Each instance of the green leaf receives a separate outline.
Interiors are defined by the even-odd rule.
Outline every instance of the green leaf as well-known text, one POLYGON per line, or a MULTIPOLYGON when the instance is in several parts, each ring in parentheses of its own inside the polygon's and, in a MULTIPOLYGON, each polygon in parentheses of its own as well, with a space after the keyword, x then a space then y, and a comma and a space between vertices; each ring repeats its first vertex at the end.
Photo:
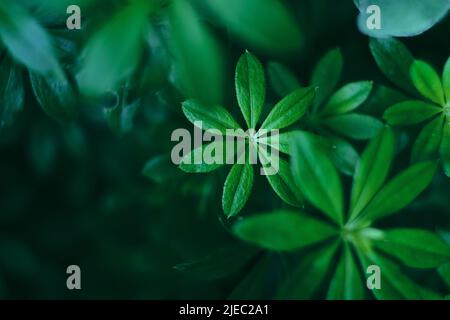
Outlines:
POLYGON ((313 106, 313 110, 317 111, 319 106, 332 92, 338 83, 340 79, 342 71, 343 65, 343 59, 341 51, 338 47, 328 52, 321 58, 317 64, 314 69, 310 80, 311 86, 318 87, 318 91, 317 91, 313 106))
POLYGON ((329 158, 323 146, 317 143, 317 139, 311 134, 305 132, 301 132, 296 135, 290 146, 292 157, 292 170, 294 178, 305 197, 316 207, 321 210, 334 221, 341 225, 344 219, 343 212, 343 192, 340 179, 336 169, 329 158))
POLYGON ((337 252, 338 243, 334 243, 321 248, 320 248, 307 255, 303 256, 295 270, 289 274, 281 286, 277 294, 276 299, 280 299, 284 300, 289 299, 310 299, 314 295, 325 280, 328 272, 333 266, 333 258, 337 252))
POLYGON ((192 1, 177 0, 170 3, 170 34, 173 40, 173 54, 175 58, 175 65, 179 78, 179 87, 186 97, 198 99, 209 105, 223 103, 226 71, 226 60, 221 43, 216 38, 213 34, 202 21, 202 19, 193 8, 192 1))
MULTIPOLYGON (((449 289, 450 289, 450 263, 448 263, 443 265, 438 268, 438 271, 441 277, 444 281, 449 289)), ((450 294, 449 297, 450 299, 450 294)))
POLYGON ((414 60, 413 56, 403 43, 393 38, 388 38, 384 39, 370 39, 370 49, 375 60, 378 66, 385 76, 395 84, 407 91, 414 94, 416 93, 410 77, 410 66, 414 60))
POLYGON ((444 67, 442 79, 444 92, 445 92, 447 104, 449 104, 450 102, 450 57, 449 57, 446 62, 444 67))
POLYGON ((441 116, 438 116, 427 124, 420 132, 413 146, 411 156, 411 160, 413 163, 418 162, 437 159, 442 138, 443 134, 443 128, 445 117, 441 116))
POLYGON ((415 36, 424 32, 432 27, 442 19, 444 18, 450 6, 448 0, 435 0, 431 1, 415 0, 357 0, 357 6, 361 12, 358 18, 358 27, 364 33, 370 36, 384 38, 391 36, 396 37, 408 37, 415 36), (369 28, 367 23, 374 14, 372 11, 366 11, 369 5, 376 5, 380 7, 381 23, 381 29, 369 28))
POLYGON ((240 127, 231 114, 227 110, 222 107, 218 106, 209 106, 207 107, 200 102, 196 100, 188 100, 182 103, 182 109, 185 115, 188 119, 193 124, 197 121, 201 121, 203 130, 208 130, 212 129, 219 130, 222 134, 226 134, 226 129, 239 129, 240 127))
POLYGON ((272 161, 278 161, 278 171, 276 174, 272 174, 269 171, 269 166, 263 166, 262 169, 269 183, 276 194, 285 202, 293 206, 300 207, 303 205, 303 196, 296 184, 293 177, 288 163, 284 160, 278 157, 277 160, 273 159, 272 161))
POLYGON ((439 76, 432 66, 423 61, 415 60, 410 67, 410 73, 413 83, 418 91, 425 97, 438 104, 442 106, 445 104, 445 100, 444 95, 442 84, 439 76))
POLYGON ((372 90, 373 83, 370 81, 361 81, 348 84, 344 86, 334 93, 330 98, 328 102, 323 109, 322 114, 328 115, 345 113, 353 110, 357 108, 367 99, 370 94, 372 90))
POLYGON ((0 130, 11 125, 19 112, 23 110, 24 104, 25 93, 24 90, 22 72, 15 66, 10 59, 3 58, 0 65, 0 130))
POLYGON ((148 22, 148 14, 151 8, 150 2, 144 1, 134 1, 117 12, 89 39, 82 52, 82 66, 77 76, 77 80, 81 91, 87 95, 101 95, 109 91, 117 89, 120 84, 132 74, 141 56, 144 42, 144 36, 148 22))
POLYGON ((304 40, 304 36, 297 23, 290 13, 281 2, 274 0, 248 0, 244 1, 238 0, 206 0, 206 4, 226 27, 246 44, 250 46, 275 55, 296 52, 302 47, 304 40))
POLYGON ((77 114, 78 110, 78 101, 77 94, 72 84, 67 80, 62 80, 59 78, 49 77, 51 76, 45 77, 36 73, 30 72, 30 78, 33 91, 38 102, 43 109, 48 115, 56 120, 66 122, 73 120, 77 114))
POLYGON ((431 182, 435 174, 437 163, 433 161, 416 164, 403 171, 391 180, 388 184, 384 186, 368 205, 362 214, 365 221, 373 221, 396 212, 410 204, 420 193, 424 191, 431 182))
POLYGON ((225 150, 227 150, 226 145, 220 138, 208 144, 205 144, 193 150, 182 158, 179 165, 179 168, 184 171, 190 173, 204 173, 213 171, 221 167, 226 161, 224 161, 223 156, 221 156, 221 162, 214 161, 210 161, 208 164, 203 158, 206 148, 214 148, 217 150, 222 151, 222 155, 226 154, 225 153, 225 150))
POLYGON ((15 59, 32 70, 43 75, 52 75, 61 78, 65 77, 57 59, 51 38, 39 23, 25 11, 21 5, 14 1, 6 0, 0 1, 0 37, 6 47, 15 59))
POLYGON ((327 139, 329 146, 328 152, 334 164, 340 172, 346 175, 352 176, 355 170, 357 164, 360 158, 358 153, 352 145, 345 140, 335 137, 329 137, 327 139))
POLYGON ((225 181, 224 185, 222 201, 222 206, 225 214, 229 217, 236 215, 245 205, 251 193, 254 176, 253 168, 251 164, 234 164, 231 169, 225 181))
POLYGON ((362 140, 369 139, 375 136, 380 131, 383 126, 382 122, 375 118, 370 116, 361 114, 353 113, 348 114, 340 115, 329 117, 323 120, 324 124, 329 128, 334 131, 346 137, 358 140, 362 140))
MULTIPOLYGON (((360 258, 365 271, 371 264, 380 267, 381 275, 381 289, 373 289, 372 292, 378 300, 402 300, 406 299, 411 300, 417 300, 421 298, 420 289, 412 280, 408 278, 396 264, 388 259, 381 256, 382 255, 371 254, 371 258, 360 255, 360 258)), ((371 276, 368 272, 365 276, 371 276)))
POLYGON ((233 290, 229 297, 226 299, 231 300, 238 300, 261 299, 268 299, 269 295, 272 290, 272 284, 267 277, 267 273, 272 270, 273 264, 273 259, 271 255, 267 254, 258 260, 245 277, 233 290))
POLYGON ((301 87, 301 85, 297 78, 295 74, 291 72, 288 68, 281 64, 276 62, 269 62, 267 67, 269 79, 272 87, 277 95, 280 97, 284 97, 288 95, 297 89, 301 87))
POLYGON ((383 232, 384 236, 382 240, 374 242, 377 248, 385 252, 398 259, 406 265, 415 268, 435 268, 447 262, 450 262, 450 248, 444 241, 434 234, 428 231, 416 229, 391 229, 383 232))
POLYGON ((395 149, 395 141, 393 131, 386 127, 370 142, 362 154, 361 159, 357 164, 353 180, 353 184, 351 196, 350 211, 350 219, 355 218, 364 208, 383 185, 389 172, 394 155, 395 149))
POLYGON ((336 269, 336 271, 330 285, 327 295, 327 299, 332 300, 364 300, 366 288, 362 280, 359 268, 348 244, 343 245, 343 252, 336 269))
POLYGON ((337 230, 330 225, 313 218, 300 213, 288 211, 275 211, 275 212, 256 215, 245 219, 236 223, 233 228, 235 235, 242 240, 255 244, 266 249, 278 251, 290 251, 299 249, 317 243, 337 234, 337 230))
POLYGON ((288 95, 275 105, 261 126, 261 128, 268 130, 285 128, 299 120, 303 116, 314 99, 316 89, 308 87, 309 88, 300 88, 288 95))
POLYGON ((109 108, 104 108, 103 111, 105 115, 106 121, 108 125, 111 130, 118 134, 125 134, 130 132, 133 128, 133 122, 136 114, 141 104, 139 99, 128 104, 125 98, 121 96, 119 103, 113 107, 109 108))
POLYGON ((417 100, 408 100, 396 104, 391 107, 385 111, 383 117, 389 124, 394 125, 411 125, 419 123, 424 121, 441 112, 442 112, 442 108, 437 107, 437 106, 423 101, 417 100))
POLYGON ((254 55, 247 51, 241 57, 238 62, 236 69, 235 84, 238 103, 245 120, 249 128, 255 128, 260 116, 265 100, 265 81, 264 70, 259 60, 254 55))
POLYGON ((252 246, 243 245, 239 243, 233 243, 233 244, 222 247, 214 251, 210 254, 196 261, 192 262, 179 264, 174 267, 176 270, 182 272, 188 276, 203 280, 214 280, 223 278, 231 274, 236 272, 247 264, 259 251, 258 249, 252 246))
POLYGON ((142 170, 142 174, 147 178, 158 184, 168 183, 181 176, 181 172, 174 166, 169 155, 167 154, 163 154, 154 157, 147 161, 142 170))
POLYGON ((440 150, 441 158, 443 165, 444 171, 447 176, 450 177, 450 119, 448 116, 445 120, 443 131, 442 140, 440 150))

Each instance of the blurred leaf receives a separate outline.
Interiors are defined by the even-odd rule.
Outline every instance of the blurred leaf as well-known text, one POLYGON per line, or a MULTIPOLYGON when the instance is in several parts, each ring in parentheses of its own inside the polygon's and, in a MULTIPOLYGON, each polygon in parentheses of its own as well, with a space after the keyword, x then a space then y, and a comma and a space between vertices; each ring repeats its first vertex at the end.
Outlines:
POLYGON ((446 62, 444 68, 442 80, 443 82, 443 89, 444 89, 447 101, 448 103, 450 100, 450 57, 449 57, 446 62))
MULTIPOLYGON (((444 281, 449 289, 450 289, 450 263, 448 263, 443 265, 438 268, 438 271, 441 277, 444 281)), ((450 298, 450 295, 449 296, 450 298)))
POLYGON ((398 0, 394 1, 386 0, 359 0, 356 3, 360 11, 358 19, 358 25, 361 32, 376 37, 384 38, 388 36, 403 37, 415 36, 420 34, 431 28, 442 19, 450 8, 450 3, 446 0, 435 0, 431 1, 413 0, 398 0), (381 29, 371 29, 367 28, 367 20, 373 13, 367 13, 366 10, 370 4, 379 6, 381 14, 381 29))
POLYGON ((445 101, 443 89, 441 81, 439 76, 432 66, 423 61, 415 60, 410 67, 410 73, 413 83, 416 88, 423 96, 440 105, 444 105, 445 101))
POLYGON ((437 166, 435 161, 429 161, 416 164, 401 172, 382 188, 365 209, 363 213, 363 219, 367 221, 373 221, 396 212, 400 210, 409 204, 422 192, 426 189, 431 182, 434 176, 437 166))
POLYGON ((329 117, 323 120, 324 124, 329 128, 338 133, 346 137, 354 139, 361 140, 369 139, 377 135, 383 126, 381 121, 371 116, 355 113, 346 114, 329 117))
POLYGON ((265 100, 265 95, 266 85, 265 81, 264 70, 259 60, 254 55, 247 51, 239 59, 236 69, 235 83, 237 99, 242 113, 249 128, 255 128, 260 116, 265 100))
POLYGON ((274 0, 267 0, 263 1, 255 0, 207 0, 206 4, 229 30, 250 46, 271 54, 279 54, 296 52, 302 47, 304 39, 303 34, 299 28, 298 24, 280 1, 274 0))
POLYGON ((252 191, 254 175, 252 164, 234 164, 231 169, 225 181, 224 185, 222 201, 222 206, 225 214, 229 217, 236 215, 245 205, 252 191))
POLYGON ((268 299, 268 281, 272 280, 267 278, 267 274, 270 269, 272 261, 271 260, 271 256, 267 255, 259 259, 257 263, 253 267, 250 271, 245 277, 233 290, 227 299, 232 300, 238 300, 261 299, 268 299))
POLYGON ((264 167, 262 169, 265 173, 267 179, 272 188, 279 197, 285 202, 293 206, 299 207, 303 205, 303 197, 294 180, 288 163, 279 157, 278 161, 279 169, 276 174, 269 174, 268 168, 264 167))
POLYGON ((343 59, 341 51, 338 47, 326 53, 319 61, 315 67, 312 74, 310 81, 311 86, 318 87, 315 100, 314 99, 313 110, 318 111, 318 108, 332 92, 337 85, 341 77, 343 65, 343 59))
POLYGON ((218 130, 224 134, 225 134, 227 129, 238 129, 241 127, 239 125, 233 117, 227 110, 222 107, 218 106, 206 106, 195 100, 188 100, 182 103, 182 109, 185 115, 193 125, 195 121, 201 121, 203 130, 213 129, 218 130))
POLYGON ((198 279, 207 280, 214 280, 223 278, 237 271, 255 257, 259 250, 252 246, 244 246, 239 243, 225 246, 218 249, 208 255, 197 261, 175 265, 175 269, 187 275, 198 279))
POLYGON ((284 281, 280 288, 276 298, 279 299, 311 299, 325 279, 327 273, 333 265, 333 257, 337 250, 337 244, 332 244, 318 249, 303 257, 303 258, 295 269, 288 276, 284 281))
POLYGON ((375 242, 375 244, 378 248, 400 260, 407 266, 415 268, 435 268, 447 262, 450 263, 450 247, 436 235, 428 231, 416 229, 391 229, 385 231, 383 240, 375 242))
POLYGON ((269 62, 267 68, 269 78, 271 85, 275 92, 279 97, 284 97, 288 95, 297 89, 301 87, 300 83, 295 75, 288 68, 281 64, 276 62, 269 62))
POLYGON ((120 102, 115 106, 111 108, 104 108, 103 111, 105 115, 107 123, 111 130, 119 134, 125 134, 130 132, 133 128, 133 124, 135 116, 141 104, 140 100, 137 100, 131 103, 127 104, 126 98, 122 97, 120 102))
POLYGON ((73 120, 76 116, 78 112, 78 96, 76 91, 70 81, 65 79, 50 77, 44 77, 36 73, 30 72, 30 78, 33 91, 38 102, 43 109, 48 115, 56 120, 63 122, 67 122, 73 120))
POLYGON ((47 75, 51 74, 62 79, 64 75, 56 56, 51 39, 47 33, 38 23, 38 22, 25 11, 19 3, 8 0, 3 0, 0 3, 0 37, 6 47, 14 58, 25 65, 32 70, 37 72, 43 75, 47 75))
POLYGON ((225 60, 222 50, 217 41, 203 23, 202 24, 188 1, 184 0, 175 0, 171 5, 170 19, 171 31, 171 36, 173 37, 174 53, 176 60, 176 65, 179 70, 182 83, 183 94, 189 98, 198 99, 209 105, 222 103, 224 90, 225 60))
POLYGON ((440 149, 441 159, 443 163, 444 171, 447 176, 450 177, 450 122, 448 118, 447 118, 444 124, 442 139, 441 145, 440 149))
POLYGON ((375 85, 374 89, 362 108, 366 113, 378 116, 383 114, 386 109, 398 103, 409 99, 406 95, 399 91, 393 88, 387 87, 383 85, 375 85))
POLYGON ((413 56, 403 43, 393 38, 387 38, 385 39, 371 39, 369 45, 373 56, 378 66, 385 76, 396 85, 410 93, 416 93, 410 77, 410 67, 414 60, 413 56))
POLYGON ((337 91, 332 95, 322 111, 325 115, 345 113, 353 110, 360 106, 367 98, 371 92, 373 83, 370 81, 361 81, 348 84, 344 86, 337 91))
POLYGON ((365 292, 366 288, 362 280, 358 265, 355 260, 348 244, 343 246, 343 252, 336 269, 336 272, 333 277, 327 294, 327 299, 332 300, 362 300, 365 296, 365 292))
POLYGON ((146 163, 142 171, 143 175, 156 183, 162 184, 163 183, 167 183, 180 176, 180 172, 172 162, 170 156, 167 154, 163 154, 152 158, 146 163))
MULTIPOLYGON (((53 26, 65 24, 68 16, 66 12, 68 7, 74 4, 74 0, 48 0, 44 1, 38 0, 21 0, 21 3, 29 8, 33 15, 37 16, 39 20, 44 22, 53 26)), ((87 13, 87 9, 95 2, 98 3, 107 2, 103 0, 77 0, 76 3, 83 10, 82 13, 87 13)))
POLYGON ((395 149, 395 140, 392 130, 386 127, 370 142, 364 151, 359 162, 358 163, 354 174, 350 208, 350 219, 355 218, 364 208, 383 185, 389 172, 394 155, 395 149))
POLYGON ((21 71, 15 66, 10 59, 5 57, 1 60, 0 67, 0 130, 11 125, 19 112, 21 112, 24 106, 24 96, 25 96, 23 79, 21 71))
POLYGON ((358 153, 351 144, 344 140, 336 137, 330 137, 326 140, 328 140, 330 144, 329 151, 330 156, 334 164, 337 168, 341 172, 346 175, 352 176, 355 170, 355 168, 359 160, 359 155, 358 153))
POLYGON ((292 155, 292 170, 294 178, 304 195, 313 205, 321 210, 334 221, 342 225, 344 217, 343 209, 343 192, 341 182, 338 174, 334 166, 322 146, 317 144, 316 139, 311 134, 304 132, 299 132, 292 141, 290 148, 292 155))
POLYGON ((443 126, 445 119, 443 116, 439 116, 431 121, 420 131, 419 135, 413 145, 411 156, 411 160, 413 163, 418 162, 429 160, 434 160, 438 158, 438 154, 441 143, 443 130, 443 126))
POLYGON ((398 103, 387 109, 383 116, 383 117, 389 124, 394 125, 410 125, 419 123, 426 120, 430 118, 438 113, 442 112, 442 109, 433 104, 418 100, 409 100, 398 103))
POLYGON ((278 251, 290 251, 302 248, 324 240, 332 236, 337 234, 337 230, 330 225, 310 217, 295 212, 285 211, 276 211, 274 212, 261 214, 246 218, 234 225, 234 232, 236 236, 243 240, 257 245, 266 249, 278 251))
POLYGON ((77 76, 77 80, 81 90, 84 94, 94 96, 103 94, 111 90, 117 89, 121 82, 131 75, 140 59, 144 42, 144 37, 148 23, 147 19, 152 6, 151 2, 143 1, 134 1, 119 10, 103 25, 99 29, 88 41, 84 48, 82 55, 82 66, 77 76))
POLYGON ((314 99, 315 93, 315 88, 300 88, 288 95, 275 105, 261 126, 262 129, 268 130, 285 128, 294 123, 303 116, 314 99))

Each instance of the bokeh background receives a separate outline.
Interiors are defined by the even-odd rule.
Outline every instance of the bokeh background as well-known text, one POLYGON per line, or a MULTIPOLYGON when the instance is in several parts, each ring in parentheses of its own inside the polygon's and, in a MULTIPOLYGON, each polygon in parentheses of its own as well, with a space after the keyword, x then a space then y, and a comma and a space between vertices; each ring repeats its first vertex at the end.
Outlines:
MULTIPOLYGON (((15 66, 23 79, 24 100, 13 114, 13 119, 0 128, 0 298, 77 299, 87 298, 162 299, 212 299, 229 297, 243 280, 254 262, 254 258, 235 270, 230 258, 216 262, 231 273, 219 279, 211 279, 212 270, 206 268, 195 273, 184 272, 176 265, 197 260, 225 246, 236 246, 236 250, 250 250, 239 243, 229 231, 231 222, 224 217, 221 207, 221 192, 227 170, 201 175, 189 175, 181 172, 168 158, 171 148, 170 133, 176 128, 193 128, 181 112, 181 101, 194 97, 209 103, 221 103, 240 120, 234 92, 234 68, 240 54, 248 48, 266 64, 271 61, 281 62, 294 72, 303 84, 307 84, 312 69, 322 55, 331 48, 341 47, 344 58, 344 74, 341 84, 358 80, 374 80, 377 85, 388 83, 376 66, 368 46, 368 37, 357 28, 358 10, 353 1, 309 0, 276 1, 236 0, 149 1, 153 7, 145 17, 144 30, 138 44, 125 40, 133 34, 134 27, 126 24, 139 19, 132 16, 117 17, 132 1, 78 1, 82 11, 82 29, 69 31, 65 27, 67 1, 0 1, 0 28, 7 28, 4 12, 23 11, 41 26, 53 41, 58 61, 74 84, 83 71, 92 72, 89 84, 80 83, 74 117, 62 120, 42 108, 33 94, 28 74, 32 71, 4 45, 0 43, 1 61, 15 66), (69 291, 66 287, 66 267, 72 264, 80 265, 82 272, 82 290, 69 291), (120 63, 119 75, 100 74, 101 65, 120 63), (115 88, 101 95, 91 95, 104 83, 112 84, 115 88), (86 62, 86 51, 96 61, 86 62), (105 25, 115 25, 102 33, 105 25)), ((401 219, 403 225, 449 225, 449 180, 440 174, 421 202, 414 203, 407 221, 398 216, 385 223, 401 219)), ((417 57, 429 61, 441 69, 450 52, 450 20, 448 16, 421 35, 401 39, 417 57)), ((257 176, 253 193, 241 215, 281 208, 283 204, 261 177, 257 176)), ((246 283, 245 287, 254 290, 253 298, 270 297, 270 291, 283 272, 283 260, 276 257, 269 261, 270 271, 265 273, 263 285, 257 281, 246 283)), ((389 102, 379 101, 365 106, 367 113, 380 117, 389 102)), ((278 98, 269 84, 267 104, 272 105, 278 98)), ((437 279, 431 277, 423 280, 440 290, 437 279)), ((399 160, 408 163, 408 154, 403 154, 399 160)), ((35 29, 27 29, 32 39, 35 29)), ((7 114, 0 105, 1 115, 7 114)), ((0 31, 4 41, 6 31, 0 31)))

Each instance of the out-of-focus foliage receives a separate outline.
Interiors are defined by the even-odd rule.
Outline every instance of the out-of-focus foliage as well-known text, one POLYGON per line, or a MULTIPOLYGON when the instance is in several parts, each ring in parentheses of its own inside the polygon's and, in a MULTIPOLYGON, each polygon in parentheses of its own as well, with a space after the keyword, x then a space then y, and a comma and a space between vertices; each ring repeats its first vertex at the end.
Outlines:
POLYGON ((72 0, 1 0, 0 11, 0 298, 137 298, 164 299, 229 298, 233 299, 284 298, 354 299, 359 298, 444 298, 450 291, 449 231, 450 227, 448 162, 450 78, 448 1, 418 1, 405 7, 406 0, 387 6, 385 1, 376 1, 385 11, 382 33, 369 40, 362 25, 366 1, 290 0, 77 0, 82 12, 82 30, 66 29, 67 9, 72 0), (211 126, 282 129, 280 175, 268 176, 269 183, 249 165, 234 165, 230 171, 199 169, 209 174, 187 174, 171 162, 171 133, 178 128, 192 129, 194 119, 209 120, 211 126), (382 266, 383 291, 368 292, 365 285, 367 266, 374 263, 382 266), (82 271, 82 291, 66 290, 66 266, 78 264, 82 271), (407 36, 401 41, 385 36, 407 36))
POLYGON ((450 9, 450 2, 447 0, 435 0, 431 1, 413 0, 398 0, 394 1, 386 0, 354 0, 355 4, 361 12, 358 18, 358 25, 361 31, 366 34, 373 37, 382 38, 390 36, 401 37, 418 35, 428 30, 445 17, 450 9), (381 16, 381 29, 370 29, 366 22, 368 18, 376 12, 369 7, 374 5, 378 6, 381 16))

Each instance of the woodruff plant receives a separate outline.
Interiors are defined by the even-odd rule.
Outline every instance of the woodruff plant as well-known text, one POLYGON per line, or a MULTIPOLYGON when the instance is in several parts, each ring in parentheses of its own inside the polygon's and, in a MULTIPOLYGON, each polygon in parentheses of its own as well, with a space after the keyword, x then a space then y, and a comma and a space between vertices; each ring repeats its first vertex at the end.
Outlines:
MULTIPOLYGON (((311 131, 319 134, 325 138, 323 142, 329 145, 329 153, 338 169, 346 175, 352 175, 359 156, 354 147, 345 139, 360 140, 366 140, 374 137, 382 127, 382 122, 371 116, 355 112, 368 98, 372 90, 372 81, 359 81, 346 84, 334 91, 340 80, 343 68, 344 60, 340 49, 333 49, 326 53, 315 66, 309 81, 310 85, 318 88, 312 107, 308 110, 307 115, 303 120, 303 124, 311 131)), ((271 62, 268 66, 269 78, 275 91, 280 96, 302 86, 295 75, 282 65, 276 62, 271 62)))
MULTIPOLYGON (((283 129, 293 124, 303 116, 314 99, 315 89, 311 87, 298 89, 290 93, 274 106, 261 125, 258 125, 265 101, 266 84, 263 67, 256 57, 249 52, 245 52, 239 59, 236 69, 235 83, 237 100, 242 114, 249 130, 242 130, 245 140, 246 148, 255 148, 261 164, 278 162, 278 173, 266 175, 270 185, 278 196, 287 203, 294 206, 301 206, 303 197, 299 191, 294 185, 288 163, 283 158, 270 159, 274 155, 264 151, 261 145, 270 145, 271 141, 267 136, 259 134, 259 130, 283 129)), ((245 159, 246 163, 233 165, 226 179, 223 191, 222 206, 225 213, 228 217, 235 215, 243 208, 250 195, 253 184, 254 174, 253 168, 248 159, 245 159)), ((240 129, 240 125, 226 109, 220 106, 205 106, 195 100, 189 100, 184 102, 182 106, 184 114, 195 125, 197 121, 202 122, 202 129, 214 129, 226 135, 228 129, 240 129)), ((183 157, 180 164, 181 170, 192 173, 208 172, 218 169, 222 164, 213 163, 209 164, 203 162, 199 164, 193 163, 198 154, 203 152, 205 146, 201 146, 183 157)), ((287 142, 290 136, 289 132, 279 134, 279 145, 273 146, 286 153, 287 147, 287 142)), ((217 139, 211 144, 218 144, 217 148, 222 148, 222 139, 217 139)), ((237 154, 238 159, 241 154, 237 154)))
POLYGON ((418 124, 426 122, 414 143, 411 155, 411 161, 415 162, 440 158, 445 174, 450 177, 450 58, 446 61, 441 78, 432 66, 422 60, 415 60, 407 48, 399 41, 392 39, 372 40, 371 45, 372 52, 378 65, 388 78, 413 96, 418 96, 419 99, 411 99, 397 103, 386 110, 383 118, 390 124, 396 126, 404 126, 418 124))
POLYGON ((366 270, 369 265, 376 265, 381 268, 382 278, 382 288, 370 291, 379 299, 424 299, 443 298, 437 294, 415 283, 404 272, 405 268, 433 269, 450 262, 450 246, 432 232, 420 229, 404 228, 383 229, 377 226, 378 221, 400 211, 413 201, 432 181, 437 165, 435 161, 419 162, 407 168, 386 182, 395 153, 395 139, 391 129, 386 128, 367 145, 358 163, 354 174, 350 198, 346 205, 341 181, 337 171, 316 136, 306 132, 297 132, 291 143, 292 161, 292 172, 298 188, 302 191, 307 201, 320 212, 326 220, 314 214, 292 211, 280 211, 252 216, 234 224, 234 232, 239 238, 269 250, 282 251, 293 251, 315 246, 313 251, 303 256, 298 264, 289 273, 277 293, 276 298, 301 299, 311 298, 327 279, 328 272, 334 274, 327 285, 327 299, 362 299, 368 296, 365 280, 366 270), (335 269, 333 262, 337 256, 338 263, 335 269))

